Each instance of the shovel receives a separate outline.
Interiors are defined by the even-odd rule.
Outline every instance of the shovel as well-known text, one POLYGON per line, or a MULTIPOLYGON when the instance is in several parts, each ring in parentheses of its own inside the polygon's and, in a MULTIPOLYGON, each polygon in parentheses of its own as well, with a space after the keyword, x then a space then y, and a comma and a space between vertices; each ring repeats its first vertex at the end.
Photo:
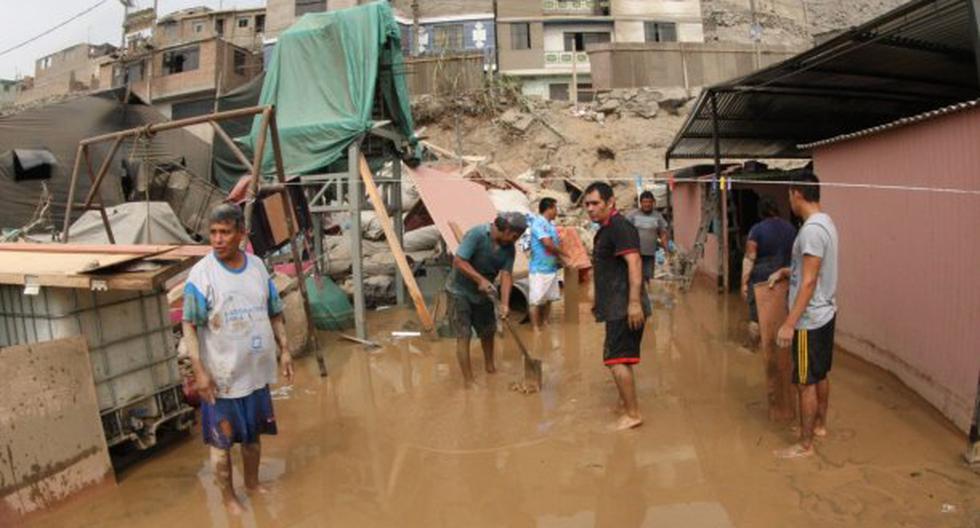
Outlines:
MULTIPOLYGON (((517 385, 516 390, 527 394, 540 391, 542 384, 542 360, 534 358, 530 355, 525 345, 516 331, 513 327, 509 318, 501 318, 500 320, 509 332, 518 346, 522 354, 524 371, 524 379, 523 384, 517 385)), ((494 305, 495 310, 499 318, 500 310, 500 302, 494 290, 489 296, 494 305)))

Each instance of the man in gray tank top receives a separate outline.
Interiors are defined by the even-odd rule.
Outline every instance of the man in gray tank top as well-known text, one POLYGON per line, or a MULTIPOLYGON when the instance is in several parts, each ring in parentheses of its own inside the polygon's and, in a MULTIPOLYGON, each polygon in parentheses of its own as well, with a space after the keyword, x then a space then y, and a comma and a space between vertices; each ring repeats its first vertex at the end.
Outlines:
POLYGON ((807 457, 813 454, 813 438, 827 435, 827 412, 829 400, 829 382, 827 376, 831 370, 837 309, 836 290, 838 275, 838 234, 832 218, 821 210, 819 180, 811 171, 807 170, 794 179, 789 191, 792 211, 804 221, 793 244, 791 267, 780 269, 769 278, 770 287, 780 280, 788 279, 790 283, 789 299, 790 313, 777 333, 777 343, 781 348, 792 345, 791 354, 794 365, 793 378, 799 389, 800 417, 800 436, 798 444, 776 451, 776 455, 783 458, 807 457))

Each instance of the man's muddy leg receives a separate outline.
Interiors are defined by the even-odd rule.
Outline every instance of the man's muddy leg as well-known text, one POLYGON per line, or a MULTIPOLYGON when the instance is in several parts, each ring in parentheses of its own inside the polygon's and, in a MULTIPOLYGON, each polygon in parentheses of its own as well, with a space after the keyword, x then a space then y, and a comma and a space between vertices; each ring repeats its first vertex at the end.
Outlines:
POLYGON ((814 428, 814 435, 818 437, 823 437, 827 435, 827 415, 829 403, 829 398, 830 386, 829 379, 825 378, 816 384, 817 402, 817 410, 814 428))
POLYGON ((239 515, 243 513, 244 509, 240 501, 234 492, 232 474, 232 466, 230 450, 225 450, 214 447, 210 447, 210 458, 212 469, 214 473, 215 483, 221 493, 223 501, 229 513, 233 515, 239 515))
POLYGON ((799 393, 800 428, 799 442, 788 448, 777 450, 773 453, 778 457, 783 458, 798 458, 813 455, 813 447, 814 425, 818 409, 817 384, 809 385, 797 385, 799 393))
POLYGON ((456 349, 457 357, 464 380, 464 384, 468 386, 473 383, 474 378, 471 366, 469 349, 470 347, 470 336, 462 337, 458 336, 456 342, 456 349))
POLYGON ((481 338, 481 345, 485 362, 485 368, 486 372, 491 374, 496 372, 494 357, 494 347, 495 341, 494 336, 492 336, 481 338))
POLYGON ((625 364, 617 364, 609 367, 618 390, 620 399, 623 403, 624 413, 615 425, 614 429, 621 430, 632 428, 642 424, 642 418, 639 411, 632 366, 625 364))
POLYGON ((529 309, 532 326, 535 330, 541 329, 543 322, 543 305, 532 305, 529 309))
POLYGON ((540 310, 538 327, 542 327, 548 324, 550 318, 551 308, 551 302, 544 302, 539 308, 540 310))
POLYGON ((259 479, 259 471, 261 455, 261 445, 258 439, 255 443, 249 444, 242 444, 242 452, 244 471, 244 478, 246 489, 251 492, 264 493, 268 492, 267 488, 261 485, 259 479))

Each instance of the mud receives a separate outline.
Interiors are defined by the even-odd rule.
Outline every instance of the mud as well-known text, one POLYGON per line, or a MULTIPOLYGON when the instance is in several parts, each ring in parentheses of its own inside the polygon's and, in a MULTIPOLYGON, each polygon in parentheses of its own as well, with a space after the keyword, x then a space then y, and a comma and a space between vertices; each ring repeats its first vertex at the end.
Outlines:
MULTIPOLYGON (((980 525, 980 478, 959 461, 966 440, 935 411, 891 377, 841 353, 835 359, 828 438, 817 443, 818 455, 808 460, 776 460, 770 452, 791 442, 787 430, 768 421, 763 358, 740 347, 743 306, 703 288, 675 298, 671 310, 659 305, 645 337, 643 362, 638 368, 638 388, 645 424, 634 431, 606 432, 618 400, 611 379, 600 363, 602 331, 583 311, 580 325, 555 324, 538 338, 521 329, 534 355, 544 358, 544 385, 540 393, 525 396, 508 389, 522 374, 521 355, 510 340, 502 340, 495 376, 483 373, 480 351, 472 350, 479 388, 463 391, 451 341, 385 338, 413 317, 411 309, 387 310, 370 317, 371 337, 386 346, 374 350, 332 338, 326 340, 330 378, 320 379, 313 358, 299 361, 294 389, 276 403, 279 436, 265 437, 260 475, 270 494, 245 499, 247 513, 239 519, 228 519, 206 462, 208 454, 198 435, 122 474, 118 486, 31 519, 32 527, 106 526, 111 527, 235 526, 564 527, 593 526, 635 527, 880 526, 974 527, 980 525)), ((236 486, 244 500, 240 455, 235 454, 236 486)))

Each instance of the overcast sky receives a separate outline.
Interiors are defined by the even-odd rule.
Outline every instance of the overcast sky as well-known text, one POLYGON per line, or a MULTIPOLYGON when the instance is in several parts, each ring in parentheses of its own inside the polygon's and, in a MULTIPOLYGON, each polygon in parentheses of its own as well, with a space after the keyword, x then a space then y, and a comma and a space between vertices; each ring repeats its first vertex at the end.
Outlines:
MULTIPOLYGON (((121 27, 124 9, 118 0, 107 0, 104 4, 65 26, 19 49, 0 56, 0 78, 12 79, 19 75, 33 75, 34 59, 82 42, 102 43, 106 42, 119 46, 121 39, 121 27)), ((4 13, 0 20, 0 50, 4 50, 27 40, 68 19, 95 4, 99 0, 0 0, 4 5, 4 13)), ((216 9, 220 7, 226 9, 254 7, 265 5, 265 0, 158 0, 158 10, 160 15, 184 8, 203 5, 216 9)), ((138 9, 152 6, 152 0, 134 0, 138 9)))

